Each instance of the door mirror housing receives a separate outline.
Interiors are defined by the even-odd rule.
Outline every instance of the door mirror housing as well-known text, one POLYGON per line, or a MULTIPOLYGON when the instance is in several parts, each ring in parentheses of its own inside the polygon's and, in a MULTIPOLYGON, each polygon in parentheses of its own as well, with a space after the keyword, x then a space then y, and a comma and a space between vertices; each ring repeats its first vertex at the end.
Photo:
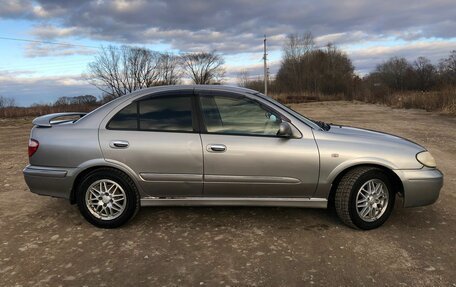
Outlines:
POLYGON ((292 129, 289 123, 284 121, 280 123, 279 129, 277 133, 277 136, 289 138, 292 137, 293 134, 292 129))

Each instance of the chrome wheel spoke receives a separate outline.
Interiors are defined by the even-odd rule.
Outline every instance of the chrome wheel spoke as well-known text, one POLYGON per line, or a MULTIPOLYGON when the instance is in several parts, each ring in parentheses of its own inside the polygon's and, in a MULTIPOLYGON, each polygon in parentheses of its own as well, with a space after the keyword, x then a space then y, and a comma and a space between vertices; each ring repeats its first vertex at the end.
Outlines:
POLYGON ((121 209, 121 207, 114 205, 112 205, 111 208, 112 209, 115 211, 120 211, 121 209))
POLYGON ((368 206, 364 207, 361 211, 361 213, 364 217, 370 210, 369 211, 370 208, 371 207, 368 206))
POLYGON ((112 180, 107 179, 103 179, 95 182, 88 188, 86 193, 85 200, 86 205, 91 214, 98 218, 102 220, 112 220, 118 217, 125 211, 127 202, 126 198, 126 194, 122 187, 119 184, 112 180))
POLYGON ((361 219, 367 222, 372 222, 376 220, 382 216, 385 212, 388 206, 389 196, 388 190, 385 183, 379 179, 371 179, 364 183, 358 191, 355 203, 357 212, 361 219))
POLYGON ((368 198, 369 194, 369 192, 367 190, 363 189, 361 189, 359 193, 359 195, 365 198, 368 198))
POLYGON ((120 209, 122 208, 122 205, 118 204, 117 202, 113 202, 112 205, 113 206, 115 206, 120 209))
POLYGON ((368 202, 366 201, 362 202, 358 202, 357 204, 357 208, 367 207, 368 206, 368 202))
POLYGON ((114 198, 118 198, 119 197, 123 198, 125 196, 122 194, 113 194, 112 197, 114 198))
POLYGON ((372 207, 369 213, 369 217, 371 218, 374 218, 375 216, 375 209, 373 208, 372 207))

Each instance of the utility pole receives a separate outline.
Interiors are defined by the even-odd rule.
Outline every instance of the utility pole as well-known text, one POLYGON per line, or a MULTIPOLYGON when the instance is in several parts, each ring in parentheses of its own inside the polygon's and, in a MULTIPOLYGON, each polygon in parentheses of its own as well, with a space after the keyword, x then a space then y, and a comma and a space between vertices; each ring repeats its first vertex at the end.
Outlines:
POLYGON ((264 62, 264 94, 267 95, 268 77, 267 59, 267 51, 266 44, 267 38, 266 40, 266 35, 264 35, 264 54, 263 58, 264 62))

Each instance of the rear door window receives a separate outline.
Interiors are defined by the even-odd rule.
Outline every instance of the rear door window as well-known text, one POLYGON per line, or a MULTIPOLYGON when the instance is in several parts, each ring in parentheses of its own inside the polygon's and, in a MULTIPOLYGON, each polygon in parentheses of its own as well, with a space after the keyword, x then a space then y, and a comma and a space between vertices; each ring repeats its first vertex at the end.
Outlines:
POLYGON ((194 132, 192 118, 192 101, 190 96, 164 96, 162 97, 152 98, 145 100, 139 102, 139 129, 149 131, 164 131, 187 132, 194 132))
POLYGON ((110 121, 107 126, 108 129, 121 130, 137 130, 138 128, 138 124, 137 103, 135 102, 130 104, 124 108, 113 117, 110 121))

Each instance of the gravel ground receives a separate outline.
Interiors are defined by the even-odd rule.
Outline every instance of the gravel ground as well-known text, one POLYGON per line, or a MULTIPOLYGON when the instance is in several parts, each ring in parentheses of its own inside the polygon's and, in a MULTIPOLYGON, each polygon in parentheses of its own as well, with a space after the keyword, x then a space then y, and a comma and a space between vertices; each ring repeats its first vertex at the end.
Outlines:
POLYGON ((456 191, 456 119, 416 110, 400 110, 374 105, 344 102, 327 102, 296 105, 294 108, 313 118, 336 123, 364 127, 392 133, 409 138, 428 147, 437 160, 439 167, 445 174, 445 184, 438 202, 429 207, 406 209, 397 206, 390 219, 382 228, 366 232, 357 231, 344 226, 333 212, 322 210, 291 208, 208 207, 204 208, 143 208, 136 218, 124 227, 114 230, 97 229, 86 222, 75 207, 64 200, 38 196, 29 192, 22 176, 22 169, 27 163, 26 147, 31 120, 0 120, 0 286, 22 286, 139 286, 300 286, 313 284, 329 286, 456 286, 456 191))

